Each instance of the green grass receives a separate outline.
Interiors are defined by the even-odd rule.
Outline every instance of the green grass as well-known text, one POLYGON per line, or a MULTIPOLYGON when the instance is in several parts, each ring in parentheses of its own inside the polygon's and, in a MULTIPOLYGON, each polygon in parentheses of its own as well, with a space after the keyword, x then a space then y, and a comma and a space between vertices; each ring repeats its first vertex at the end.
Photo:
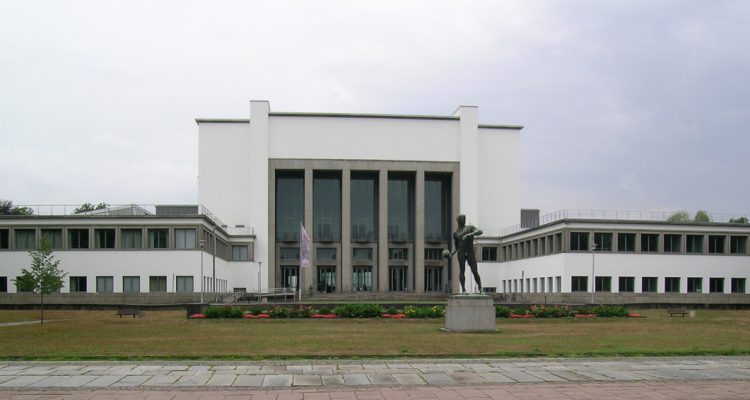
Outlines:
MULTIPOLYGON (((0 349, 1 359, 43 359, 58 360, 81 359, 208 359, 435 357, 605 356, 666 355, 719 355, 750 354, 750 311, 697 311, 696 318, 671 318, 662 310, 649 310, 641 312, 647 319, 575 319, 497 320, 498 332, 465 334, 441 332, 445 320, 185 320, 183 311, 146 312, 145 318, 118 318, 113 311, 47 311, 45 319, 54 320, 44 324, 0 327, 3 345, 0 349)), ((38 314, 26 311, 0 311, 0 321, 38 319, 38 314)))

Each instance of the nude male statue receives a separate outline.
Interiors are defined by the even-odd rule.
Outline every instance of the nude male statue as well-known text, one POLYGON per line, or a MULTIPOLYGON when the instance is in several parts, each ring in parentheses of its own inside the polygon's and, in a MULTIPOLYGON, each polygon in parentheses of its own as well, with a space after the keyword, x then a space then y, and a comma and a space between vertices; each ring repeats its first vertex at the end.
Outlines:
POLYGON ((465 284, 465 272, 466 262, 468 262, 475 281, 479 288, 479 292, 482 293, 482 286, 480 277, 477 268, 477 263, 474 250, 474 243, 473 238, 482 234, 481 230, 472 225, 466 225, 466 217, 463 213, 457 217, 458 229, 453 233, 454 249, 447 257, 448 259, 457 253, 460 267, 459 281, 462 289, 462 293, 466 293, 465 284))

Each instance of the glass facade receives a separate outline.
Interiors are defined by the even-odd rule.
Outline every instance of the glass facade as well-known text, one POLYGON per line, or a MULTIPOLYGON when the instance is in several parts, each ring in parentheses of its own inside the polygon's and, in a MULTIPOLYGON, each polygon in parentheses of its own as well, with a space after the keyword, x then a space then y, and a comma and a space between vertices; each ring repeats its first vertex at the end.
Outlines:
POLYGON ((313 240, 317 241, 332 242, 341 242, 341 172, 315 171, 313 179, 313 240))
POLYGON ((414 174, 396 173, 390 173, 388 179, 388 241, 404 242, 413 241, 414 235, 414 174))
POLYGON ((350 198, 351 216, 351 240, 360 242, 369 241, 376 241, 378 233, 377 225, 378 201, 378 173, 351 172, 350 198))
POLYGON ((275 206, 276 234, 276 240, 281 241, 298 241, 299 237, 301 224, 304 219, 304 171, 278 171, 276 179, 276 202, 275 206))
POLYGON ((63 236, 62 229, 42 229, 41 234, 42 240, 47 242, 51 249, 63 249, 63 236))
POLYGON ((450 240, 451 208, 451 178, 450 174, 425 174, 424 199, 424 239, 427 241, 446 241, 450 240))

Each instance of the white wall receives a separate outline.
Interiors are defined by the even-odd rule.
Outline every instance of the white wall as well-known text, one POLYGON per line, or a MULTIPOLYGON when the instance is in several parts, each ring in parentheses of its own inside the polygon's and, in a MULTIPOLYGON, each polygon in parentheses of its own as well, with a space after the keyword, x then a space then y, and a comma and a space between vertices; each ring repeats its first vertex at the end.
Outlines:
POLYGON ((520 131, 507 129, 479 129, 477 157, 478 161, 479 193, 478 203, 480 219, 476 224, 481 228, 497 230, 520 223, 520 131))

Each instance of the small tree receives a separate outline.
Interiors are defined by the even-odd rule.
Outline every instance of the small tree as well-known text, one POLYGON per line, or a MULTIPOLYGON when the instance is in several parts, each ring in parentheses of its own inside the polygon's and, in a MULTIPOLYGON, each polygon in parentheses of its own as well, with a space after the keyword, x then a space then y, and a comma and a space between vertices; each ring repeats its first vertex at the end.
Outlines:
POLYGON ((667 222, 671 222, 675 223, 680 222, 686 222, 690 221, 690 216, 687 211, 678 211, 671 215, 667 220, 667 222))
POLYGON ((96 210, 103 209, 107 208, 109 205, 105 203, 101 202, 95 205, 91 203, 85 203, 83 204, 79 207, 74 210, 74 214, 80 214, 78 213, 88 212, 96 210))
POLYGON ((712 220, 709 214, 704 210, 700 210, 698 211, 697 211, 694 217, 694 221, 697 222, 704 223, 708 223, 712 221, 712 220))
POLYGON ((41 294, 41 322, 43 325, 44 317, 44 296, 56 292, 64 286, 64 278, 67 274, 59 268, 60 261, 55 259, 52 253, 49 243, 43 238, 38 249, 29 252, 31 259, 31 265, 30 270, 22 269, 21 274, 18 278, 14 280, 19 290, 41 294))
POLYGON ((749 223, 748 218, 743 216, 743 217, 734 218, 730 218, 728 222, 730 223, 741 224, 747 224, 749 223))
POLYGON ((19 207, 13 205, 12 201, 8 200, 0 200, 0 215, 34 215, 33 210, 29 207, 19 207))

